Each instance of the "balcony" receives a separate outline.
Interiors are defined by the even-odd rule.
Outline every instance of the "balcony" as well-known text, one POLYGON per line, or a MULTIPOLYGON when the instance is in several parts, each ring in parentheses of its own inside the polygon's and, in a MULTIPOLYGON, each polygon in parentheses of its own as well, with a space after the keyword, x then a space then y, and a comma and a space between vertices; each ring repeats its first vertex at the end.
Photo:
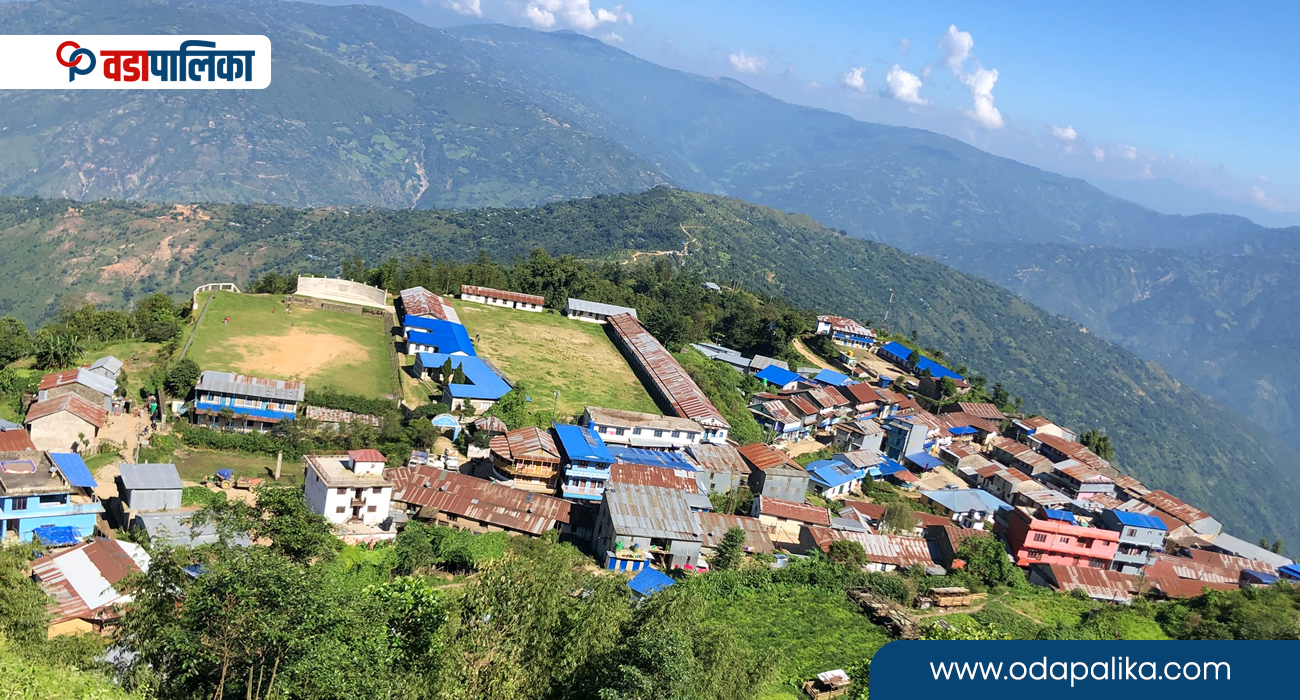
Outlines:
POLYGON ((24 509, 0 508, 0 516, 10 519, 65 516, 89 514, 100 514, 104 512, 102 502, 85 500, 82 502, 60 503, 41 505, 35 505, 24 509))
POLYGON ((610 470, 589 467, 571 466, 565 470, 565 477, 572 479, 583 479, 603 481, 610 477, 610 470))

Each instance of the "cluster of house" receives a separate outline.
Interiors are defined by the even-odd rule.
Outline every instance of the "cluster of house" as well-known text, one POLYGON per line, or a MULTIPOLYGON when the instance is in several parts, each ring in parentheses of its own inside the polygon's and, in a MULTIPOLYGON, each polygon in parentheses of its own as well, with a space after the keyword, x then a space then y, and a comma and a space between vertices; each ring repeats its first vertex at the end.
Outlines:
POLYGON ((104 426, 109 415, 122 410, 122 398, 118 396, 117 381, 124 365, 115 357, 107 356, 97 360, 90 365, 44 375, 39 383, 35 400, 28 406, 24 421, 32 442, 41 450, 91 452, 97 447, 100 431, 104 426))

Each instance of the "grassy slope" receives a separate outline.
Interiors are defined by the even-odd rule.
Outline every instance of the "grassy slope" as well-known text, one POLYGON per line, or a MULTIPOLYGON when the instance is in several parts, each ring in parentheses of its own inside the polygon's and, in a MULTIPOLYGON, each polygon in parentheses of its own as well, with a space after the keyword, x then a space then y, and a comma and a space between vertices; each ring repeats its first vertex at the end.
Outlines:
POLYGON ((237 371, 258 376, 305 380, 312 389, 331 387, 341 392, 381 398, 389 394, 388 330, 380 318, 313 309, 296 308, 288 315, 278 295, 244 295, 221 291, 212 301, 187 356, 206 370, 237 371), (320 334, 319 340, 305 337, 281 347, 280 356, 269 361, 275 364, 291 364, 294 352, 310 353, 320 351, 319 343, 330 344, 333 336, 340 336, 351 351, 303 374, 266 372, 267 362, 256 358, 260 349, 254 339, 292 338, 302 334, 320 334), (229 325, 221 323, 228 316, 231 320, 229 325))
POLYGON ((534 408, 550 409, 553 391, 560 390, 559 411, 561 415, 580 414, 584 406, 591 405, 657 413, 659 410, 622 355, 612 343, 602 325, 570 320, 558 314, 522 312, 455 300, 453 305, 472 337, 477 336, 476 348, 479 354, 493 363, 513 381, 525 383, 535 403, 534 408))

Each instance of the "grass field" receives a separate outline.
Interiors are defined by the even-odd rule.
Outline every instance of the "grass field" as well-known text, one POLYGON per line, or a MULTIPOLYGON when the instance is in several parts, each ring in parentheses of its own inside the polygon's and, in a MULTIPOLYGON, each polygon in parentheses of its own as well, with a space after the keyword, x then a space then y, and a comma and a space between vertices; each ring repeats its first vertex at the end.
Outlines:
MULTIPOLYGON (((274 476, 275 458, 270 456, 230 452, 183 448, 176 452, 173 459, 182 480, 199 482, 206 476, 210 476, 220 469, 232 469, 236 478, 253 477, 270 480, 274 476)), ((300 461, 286 458, 282 465, 281 482, 296 485, 303 484, 303 467, 300 461)))
POLYGON ((307 381, 309 389, 333 388, 339 392, 377 398, 387 397, 392 393, 389 353, 389 329, 382 317, 359 315, 297 307, 287 314, 279 295, 253 295, 219 292, 210 304, 187 356, 205 370, 233 371, 256 376, 307 381), (230 324, 222 323, 227 316, 230 324))
POLYGON ((461 321, 475 340, 477 353, 495 364, 511 381, 525 384, 536 408, 550 410, 554 390, 560 391, 558 410, 560 414, 580 414, 586 405, 641 411, 659 414, 659 410, 626 361, 607 335, 604 326, 568 319, 558 314, 525 312, 453 300, 461 321))
POLYGON ((136 399, 144 382, 157 363, 161 344, 135 340, 128 340, 109 344, 99 349, 86 352, 82 358, 82 363, 87 364, 107 355, 116 357, 123 362, 126 379, 124 388, 127 396, 136 399))

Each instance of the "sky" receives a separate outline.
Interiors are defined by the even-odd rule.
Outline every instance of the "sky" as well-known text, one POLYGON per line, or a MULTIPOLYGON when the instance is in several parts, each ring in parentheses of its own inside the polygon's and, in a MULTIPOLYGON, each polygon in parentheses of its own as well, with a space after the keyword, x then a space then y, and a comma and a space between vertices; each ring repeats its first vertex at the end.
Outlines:
POLYGON ((1097 0, 1086 3, 998 2, 930 2, 901 9, 898 4, 864 1, 676 0, 372 0, 434 25, 487 20, 551 31, 569 29, 591 35, 655 63, 695 73, 733 78, 788 101, 839 111, 863 120, 917 127, 953 136, 993 153, 1090 181, 1159 209, 1198 208, 1251 215, 1265 223, 1300 223, 1300 152, 1295 114, 1300 106, 1299 55, 1294 48, 1295 29, 1300 26, 1300 3, 1116 2, 1097 0))

